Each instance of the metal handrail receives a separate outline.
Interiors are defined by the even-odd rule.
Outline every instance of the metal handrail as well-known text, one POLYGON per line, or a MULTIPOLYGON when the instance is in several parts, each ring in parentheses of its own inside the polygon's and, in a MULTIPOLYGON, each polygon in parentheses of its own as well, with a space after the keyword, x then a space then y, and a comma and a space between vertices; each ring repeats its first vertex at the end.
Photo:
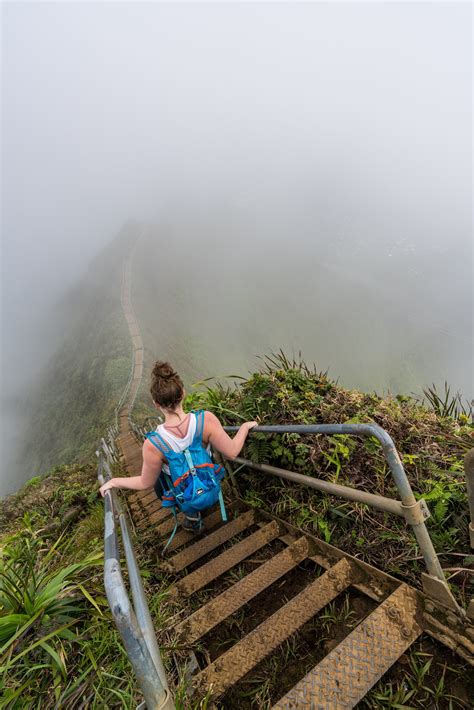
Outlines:
MULTIPOLYGON (((109 489, 104 495, 105 522, 104 529, 104 585, 112 614, 145 700, 146 707, 150 710, 174 710, 175 706, 169 691, 165 672, 161 658, 134 551, 127 519, 115 489, 109 489), (121 571, 120 558, 116 520, 119 520, 133 605, 130 602, 121 571)), ((107 458, 108 451, 99 451, 98 478, 101 485, 112 476, 107 458)))
MULTIPOLYGON (((364 503, 383 511, 402 516, 412 527, 429 573, 448 586, 437 555, 425 524, 430 514, 425 500, 416 500, 394 443, 388 433, 378 425, 366 424, 322 424, 320 425, 288 425, 256 426, 249 432, 275 434, 287 433, 306 434, 343 434, 375 437, 380 443, 400 495, 401 501, 369 493, 337 484, 331 484, 326 481, 271 466, 260 464, 238 457, 234 459, 236 463, 317 489, 338 496, 355 501, 364 503)), ((225 430, 230 432, 239 430, 238 426, 225 426, 225 430)))

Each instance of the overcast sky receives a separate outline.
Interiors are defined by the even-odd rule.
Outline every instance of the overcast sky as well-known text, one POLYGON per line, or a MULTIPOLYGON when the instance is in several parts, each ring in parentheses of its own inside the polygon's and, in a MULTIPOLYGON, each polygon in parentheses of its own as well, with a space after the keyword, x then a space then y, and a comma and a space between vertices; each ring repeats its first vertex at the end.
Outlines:
MULTIPOLYGON (((418 319, 440 335, 447 380, 472 395, 472 204, 471 87, 472 11, 470 3, 141 3, 45 3, 7 2, 2 4, 3 194, 2 233, 2 325, 3 365, 15 361, 15 377, 9 372, 6 384, 9 395, 48 353, 48 341, 40 335, 51 305, 79 278, 89 262, 129 218, 158 223, 171 215, 176 225, 190 214, 219 214, 228 263, 233 249, 250 249, 255 241, 266 243, 278 238, 285 249, 297 243, 302 262, 317 261, 322 253, 326 267, 374 289, 374 302, 386 303, 408 289, 410 307, 405 313, 416 331, 418 319), (249 228, 235 237, 238 223, 249 228), (357 255, 357 270, 351 270, 353 255, 357 255)), ((198 248, 187 225, 187 248, 198 248)))

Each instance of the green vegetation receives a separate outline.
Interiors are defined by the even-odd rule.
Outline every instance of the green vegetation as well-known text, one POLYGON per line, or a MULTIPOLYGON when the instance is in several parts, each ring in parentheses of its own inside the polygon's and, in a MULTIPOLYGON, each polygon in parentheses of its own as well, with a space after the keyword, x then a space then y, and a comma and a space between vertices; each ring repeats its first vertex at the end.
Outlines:
MULTIPOLYGON (((0 708, 18 709, 29 708, 104 708, 108 707, 135 708, 141 699, 129 662, 111 618, 103 587, 103 504, 98 492, 96 464, 92 463, 59 467, 42 478, 29 481, 20 492, 3 501, 0 520, 0 675, 7 680, 0 692, 0 708)), ((151 562, 137 543, 142 571, 148 584, 153 583, 153 594, 148 590, 156 630, 168 628, 168 614, 176 612, 166 602, 167 581, 153 579, 151 562)))

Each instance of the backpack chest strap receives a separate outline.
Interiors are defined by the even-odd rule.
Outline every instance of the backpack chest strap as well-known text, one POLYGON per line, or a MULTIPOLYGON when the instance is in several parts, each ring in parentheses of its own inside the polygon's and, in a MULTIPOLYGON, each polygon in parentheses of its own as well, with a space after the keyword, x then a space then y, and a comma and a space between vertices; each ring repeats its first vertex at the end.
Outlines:
POLYGON ((196 469, 190 452, 189 449, 184 449, 183 453, 186 459, 187 464, 189 468, 191 475, 195 475, 196 473, 196 469))

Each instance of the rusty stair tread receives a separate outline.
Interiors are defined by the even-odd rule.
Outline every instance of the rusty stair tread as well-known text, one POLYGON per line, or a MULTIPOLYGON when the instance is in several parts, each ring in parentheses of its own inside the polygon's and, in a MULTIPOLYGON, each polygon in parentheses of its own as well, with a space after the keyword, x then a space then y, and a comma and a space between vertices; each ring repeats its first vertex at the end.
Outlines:
POLYGON ((187 596, 197 591, 205 586, 210 582, 220 576, 246 558, 276 538, 280 533, 280 527, 276 521, 272 521, 254 533, 234 545, 222 553, 176 583, 175 587, 178 592, 187 596))
POLYGON ((145 504, 137 499, 131 502, 131 506, 135 509, 145 512, 150 515, 157 512, 162 511, 162 517, 163 519, 169 515, 171 515, 171 508, 162 508, 162 501, 158 498, 145 504))
POLYGON ((144 498, 148 497, 152 493, 156 495, 153 488, 148 488, 150 489, 145 489, 133 492, 130 497, 132 499, 136 498, 136 499, 141 501, 142 502, 144 498))
POLYGON ((147 504, 152 502, 158 500, 156 493, 152 487, 151 489, 147 489, 146 493, 142 496, 140 497, 140 501, 142 505, 147 505, 147 504))
POLYGON ((252 525, 255 519, 254 511, 247 511, 233 520, 225 524, 214 532, 201 538, 198 542, 186 548, 167 561, 166 567, 169 571, 178 572, 215 549, 225 542, 246 529, 252 525))
MULTIPOLYGON (((196 541, 196 534, 188 532, 182 529, 177 532, 174 538, 168 547, 168 552, 178 549, 188 542, 196 541)), ((158 537, 168 536, 174 528, 176 520, 172 514, 171 517, 160 518, 165 521, 159 525, 156 529, 158 537)), ((203 518, 204 530, 210 530, 223 521, 220 510, 211 513, 203 518)), ((157 514, 155 513, 147 517, 143 518, 143 525, 138 525, 141 527, 157 521, 157 514)), ((178 520, 181 521, 183 516, 178 512, 178 520)))
POLYGON ((124 489, 124 491, 127 496, 128 501, 133 504, 138 504, 143 505, 143 499, 147 496, 152 492, 154 492, 153 489, 147 489, 144 491, 137 491, 128 493, 127 489, 124 489))
MULTIPOLYGON (((196 534, 181 530, 176 535, 168 547, 168 551, 171 552, 181 547, 187 543, 192 541, 196 541, 196 534)), ((210 530, 223 522, 220 508, 214 510, 203 519, 204 529, 206 530, 210 530)), ((226 506, 228 515, 236 507, 231 504, 226 506)))
POLYGON ((196 676, 195 683, 200 692, 204 692, 212 686, 213 697, 221 695, 230 687, 241 679, 269 654, 353 582, 356 575, 349 560, 343 559, 310 584, 302 591, 285 604, 239 642, 208 666, 196 676))
POLYGON ((157 497, 156 499, 151 501, 144 504, 144 508, 148 514, 157 513, 155 512, 162 511, 163 517, 167 517, 167 516, 172 514, 171 509, 166 507, 163 507, 161 499, 157 497))
POLYGON ((420 635, 422 630, 418 620, 420 612, 417 591, 402 583, 396 590, 363 621, 327 656, 291 690, 273 706, 273 710, 294 710, 301 708, 341 710, 352 708, 365 696, 370 689, 420 635))
MULTIPOLYGON (((138 527, 144 527, 151 524, 159 523, 155 529, 157 537, 164 537, 169 535, 174 529, 176 520, 172 514, 165 516, 160 511, 156 511, 158 512, 143 516, 141 523, 137 523, 138 527)), ((203 518, 204 530, 210 530, 222 521, 220 510, 211 513, 203 518)), ((186 531, 180 531, 175 535, 178 540, 178 544, 173 540, 168 549, 171 551, 176 549, 187 541, 196 540, 196 535, 192 534, 183 541, 183 537, 181 533, 186 531)), ((178 513, 178 520, 181 521, 183 517, 183 513, 178 513)))
MULTIPOLYGON (((285 549, 264 563, 231 587, 227 589, 191 615, 175 628, 176 633, 185 637, 187 643, 194 643, 212 629, 295 567, 307 557, 309 548, 307 539, 303 537, 294 541, 285 549)), ((182 579, 183 583, 187 578, 182 579)))
POLYGON ((141 452, 130 454, 127 452, 125 457, 127 466, 129 470, 133 470, 138 475, 142 468, 143 458, 141 452))
POLYGON ((134 510, 137 516, 136 524, 138 528, 142 529, 147 527, 151 524, 161 524, 167 521, 173 521, 173 525, 171 527, 171 531, 174 526, 174 519, 173 514, 165 512, 170 509, 162 508, 161 506, 149 513, 147 508, 139 507, 134 510))
POLYGON ((131 449, 131 447, 127 447, 123 446, 122 449, 127 465, 134 468, 141 468, 143 460, 141 449, 131 449))
POLYGON ((160 522, 173 515, 170 508, 163 507, 161 500, 157 498, 157 499, 147 502, 148 503, 137 502, 132 505, 138 511, 145 514, 148 517, 154 516, 153 522, 160 522))

